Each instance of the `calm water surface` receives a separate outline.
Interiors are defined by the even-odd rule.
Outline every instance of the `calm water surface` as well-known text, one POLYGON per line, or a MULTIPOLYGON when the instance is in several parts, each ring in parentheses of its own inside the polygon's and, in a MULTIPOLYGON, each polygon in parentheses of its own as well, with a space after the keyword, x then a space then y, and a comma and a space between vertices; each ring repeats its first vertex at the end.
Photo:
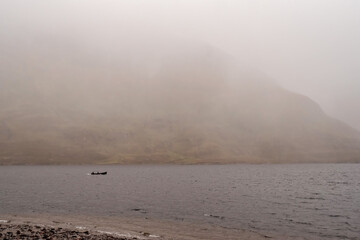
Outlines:
POLYGON ((6 166, 0 167, 0 214, 19 214, 42 213, 65 214, 85 214, 107 216, 134 216, 204 223, 210 223, 229 228, 248 229, 260 232, 274 232, 291 236, 301 236, 310 239, 360 239, 360 164, 317 164, 287 165, 215 165, 185 166, 6 166), (88 172, 108 170, 108 176, 88 176, 88 172))

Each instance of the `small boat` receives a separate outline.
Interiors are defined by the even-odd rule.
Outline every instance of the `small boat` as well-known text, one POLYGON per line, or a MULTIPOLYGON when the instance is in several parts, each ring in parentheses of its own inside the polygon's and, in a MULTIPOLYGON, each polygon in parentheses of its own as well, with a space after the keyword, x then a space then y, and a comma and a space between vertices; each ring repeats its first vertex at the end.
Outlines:
POLYGON ((99 172, 95 171, 97 172, 91 172, 91 175, 107 175, 107 172, 99 172))

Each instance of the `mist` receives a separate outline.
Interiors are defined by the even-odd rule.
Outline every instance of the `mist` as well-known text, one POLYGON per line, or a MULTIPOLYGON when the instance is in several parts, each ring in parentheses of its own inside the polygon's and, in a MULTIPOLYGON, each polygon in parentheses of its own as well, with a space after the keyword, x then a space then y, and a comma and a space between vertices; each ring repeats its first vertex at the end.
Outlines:
MULTIPOLYGON (((359 97, 359 72, 360 52, 358 43, 360 39, 360 3, 356 1, 336 1, 332 0, 306 1, 162 1, 148 1, 1 1, 0 34, 2 42, 18 40, 19 44, 39 38, 60 39, 65 37, 81 45, 84 39, 93 41, 100 45, 108 43, 114 36, 131 35, 134 31, 141 35, 143 32, 178 36, 182 38, 206 43, 221 49, 246 64, 263 72, 286 88, 308 96, 317 101, 328 114, 344 121, 356 128, 360 128, 359 97)), ((136 36, 134 41, 141 41, 141 37, 136 36)))
POLYGON ((222 239, 280 240, 360 239, 360 0, 0 0, 0 239, 163 239, 217 240, 222 239))
POLYGON ((199 162, 314 162, 359 161, 359 132, 353 128, 360 128, 359 96, 360 28, 359 14, 360 4, 356 1, 155 1, 1 1, 0 6, 0 88, 2 158, 5 163, 21 163, 26 162, 55 163, 67 161, 75 156, 80 163, 129 163, 162 162, 188 163, 199 162), (23 155, 14 153, 21 148, 23 155))

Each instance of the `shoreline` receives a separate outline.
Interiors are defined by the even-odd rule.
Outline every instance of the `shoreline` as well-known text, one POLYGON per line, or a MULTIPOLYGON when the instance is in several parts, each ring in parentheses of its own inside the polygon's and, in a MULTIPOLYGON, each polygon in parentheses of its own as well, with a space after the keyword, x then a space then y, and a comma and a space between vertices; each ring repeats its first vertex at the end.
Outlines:
POLYGON ((99 232, 89 231, 85 229, 75 229, 59 227, 51 226, 47 226, 40 224, 12 224, 9 222, 4 221, 1 223, 0 221, 0 239, 55 239, 88 239, 111 240, 121 240, 140 239, 136 237, 126 236, 114 236, 110 234, 104 233, 99 232))
POLYGON ((102 166, 106 167, 117 166, 211 166, 234 165, 251 165, 258 166, 262 165, 266 166, 277 165, 323 165, 330 164, 339 165, 344 164, 349 165, 353 164, 355 165, 360 164, 360 161, 336 162, 337 161, 331 162, 304 162, 298 161, 300 162, 210 162, 188 163, 165 163, 167 162, 161 163, 155 163, 157 162, 149 163, 95 163, 77 164, 69 163, 71 164, 63 163, 41 164, 28 164, 24 163, 14 164, 4 164, 0 163, 0 167, 12 167, 17 166, 36 167, 49 166, 47 167, 58 166, 58 167, 65 166, 97 166, 101 167, 102 166))
POLYGON ((300 238, 291 238, 283 236, 266 235, 248 230, 229 229, 208 224, 198 224, 150 219, 112 217, 80 216, 70 216, 43 214, 21 215, 10 215, 0 215, 0 226, 1 232, 0 239, 12 239, 5 236, 9 232, 20 239, 46 239, 45 237, 52 239, 61 239, 65 238, 72 239, 88 239, 131 240, 199 240, 238 239, 258 240, 271 239, 302 239, 300 238))

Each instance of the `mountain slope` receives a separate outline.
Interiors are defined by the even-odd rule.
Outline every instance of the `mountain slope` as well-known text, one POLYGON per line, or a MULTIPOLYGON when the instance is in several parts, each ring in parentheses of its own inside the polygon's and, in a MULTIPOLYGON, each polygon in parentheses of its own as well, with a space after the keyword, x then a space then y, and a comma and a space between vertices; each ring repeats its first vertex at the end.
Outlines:
POLYGON ((235 162, 258 163, 283 162, 360 162, 360 134, 345 124, 328 117, 317 104, 308 98, 281 88, 259 73, 242 69, 228 56, 216 49, 196 43, 170 41, 139 43, 120 43, 115 40, 107 45, 98 45, 91 42, 80 46, 64 40, 49 39, 42 41, 35 40, 27 42, 1 42, 0 69, 0 164, 74 164, 97 163, 226 163, 235 162))

